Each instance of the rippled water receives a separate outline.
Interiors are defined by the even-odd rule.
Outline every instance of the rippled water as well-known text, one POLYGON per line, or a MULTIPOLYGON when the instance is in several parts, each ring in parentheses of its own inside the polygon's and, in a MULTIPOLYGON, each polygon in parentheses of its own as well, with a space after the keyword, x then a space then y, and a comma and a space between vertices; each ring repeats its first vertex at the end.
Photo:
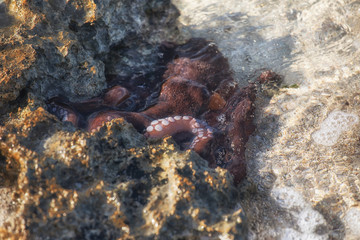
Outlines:
POLYGON ((205 0, 196 1, 188 0, 174 0, 175 5, 181 10, 180 22, 184 30, 196 37, 202 37, 214 40, 220 47, 223 53, 228 57, 237 76, 240 81, 246 76, 251 76, 254 71, 263 68, 270 68, 284 75, 287 83, 309 83, 320 77, 336 71, 344 72, 345 74, 354 69, 359 69, 355 66, 359 55, 360 1, 352 1, 316 0, 310 1, 285 1, 275 0, 271 1, 205 0))
MULTIPOLYGON (((360 129, 358 124, 341 133, 335 144, 330 146, 314 141, 313 134, 320 129, 327 117, 334 111, 340 111, 360 117, 360 69, 359 65, 360 45, 360 1, 312 0, 307 1, 255 0, 244 1, 234 0, 172 0, 181 12, 179 24, 184 34, 213 40, 228 59, 238 81, 243 85, 255 78, 262 69, 270 69, 284 76, 284 85, 297 84, 295 89, 284 88, 269 100, 258 100, 255 121, 258 129, 248 144, 248 179, 257 193, 244 200, 243 205, 249 217, 250 239, 360 239, 356 223, 360 220, 360 188, 360 129), (287 205, 287 215, 278 211, 273 197, 277 191, 286 193, 293 191, 297 198, 284 200, 293 203, 303 198, 307 201, 303 210, 293 210, 287 205), (303 218, 305 212, 310 214, 308 218, 303 218), (356 218, 352 212, 359 213, 356 218)), ((326 129, 328 133, 335 129, 326 129)))

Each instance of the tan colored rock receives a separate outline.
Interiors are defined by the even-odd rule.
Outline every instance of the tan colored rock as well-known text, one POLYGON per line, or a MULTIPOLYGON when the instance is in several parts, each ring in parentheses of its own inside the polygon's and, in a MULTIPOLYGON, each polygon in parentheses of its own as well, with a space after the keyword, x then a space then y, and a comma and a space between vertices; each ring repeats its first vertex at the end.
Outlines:
POLYGON ((33 111, 28 107, 18 113, 16 118, 1 128, 0 161, 2 166, 6 165, 7 171, 3 171, 1 182, 8 176, 12 175, 5 187, 13 189, 4 204, 8 212, 7 218, 2 216, 0 236, 4 239, 24 239, 41 238, 64 239, 89 239, 93 238, 114 239, 135 238, 150 239, 157 237, 170 239, 179 238, 198 238, 205 236, 216 238, 226 236, 230 239, 238 239, 246 233, 246 222, 243 211, 237 201, 239 193, 233 185, 231 175, 225 170, 220 168, 212 169, 207 166, 207 162, 191 151, 180 152, 170 138, 148 144, 144 137, 122 119, 113 120, 102 127, 100 131, 92 134, 74 129, 70 124, 64 125, 40 107, 33 111))

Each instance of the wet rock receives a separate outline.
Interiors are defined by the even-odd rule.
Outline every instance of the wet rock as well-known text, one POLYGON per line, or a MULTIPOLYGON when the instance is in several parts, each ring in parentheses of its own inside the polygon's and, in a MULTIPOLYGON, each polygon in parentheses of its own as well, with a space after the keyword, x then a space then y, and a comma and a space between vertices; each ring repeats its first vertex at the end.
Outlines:
POLYGON ((238 202, 240 193, 232 184, 233 178, 225 169, 208 167, 207 162, 192 151, 180 151, 175 143, 170 139, 149 142, 130 125, 121 119, 111 121, 92 134, 76 128, 69 123, 61 122, 46 110, 45 100, 55 96, 63 95, 73 101, 81 100, 98 95, 108 84, 105 78, 105 69, 110 74, 119 74, 116 67, 109 65, 113 58, 120 59, 117 66, 125 66, 123 74, 129 74, 136 61, 142 62, 137 70, 153 67, 156 53, 152 44, 178 38, 174 22, 179 12, 167 1, 120 1, 108 0, 96 2, 90 0, 74 1, 5 1, 6 15, 10 21, 0 29, 1 73, 0 86, 0 239, 155 239, 213 238, 244 239, 247 231, 245 214, 238 202))
MULTIPOLYGON (((7 174, 12 176, 9 183, 11 187, 11 204, 5 205, 8 212, 8 219, 3 220, 1 237, 52 239, 95 239, 133 238, 152 239, 156 237, 162 239, 195 238, 203 237, 216 238, 226 236, 230 239, 239 239, 246 235, 246 222, 243 211, 238 203, 239 193, 232 183, 232 177, 226 170, 219 168, 213 169, 208 167, 207 162, 191 151, 179 151, 172 139, 147 143, 143 135, 139 134, 133 127, 122 119, 117 119, 104 125, 99 132, 92 134, 74 129, 71 124, 64 125, 40 107, 33 111, 28 107, 16 115, 19 120, 13 120, 1 128, 1 166, 7 170, 7 174)), ((1 174, 1 183, 5 175, 1 174)))
POLYGON ((104 70, 104 61, 112 45, 125 45, 129 42, 140 45, 144 40, 151 43, 176 36, 176 29, 174 24, 178 11, 167 1, 117 1, 109 0, 96 3, 91 0, 86 0, 73 2, 59 0, 55 1, 8 1, 2 4, 1 10, 7 11, 5 17, 10 16, 15 19, 12 25, 0 28, 0 38, 1 62, 3 63, 0 67, 0 105, 3 113, 7 103, 14 100, 19 96, 19 92, 25 88, 40 97, 45 98, 60 94, 65 95, 71 99, 79 99, 99 94, 106 85, 104 70))

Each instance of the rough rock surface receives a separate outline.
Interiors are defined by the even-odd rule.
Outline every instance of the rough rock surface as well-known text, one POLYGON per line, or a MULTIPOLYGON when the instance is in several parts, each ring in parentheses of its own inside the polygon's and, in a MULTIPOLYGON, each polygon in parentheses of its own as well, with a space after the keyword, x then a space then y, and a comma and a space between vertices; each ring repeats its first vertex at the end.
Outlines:
POLYGON ((1 59, 0 74, 0 104, 2 112, 6 107, 5 103, 15 100, 21 91, 26 88, 45 99, 51 96, 62 94, 72 99, 93 96, 100 93, 106 85, 105 76, 105 67, 104 63, 111 48, 121 45, 135 44, 139 46, 146 39, 149 44, 176 36, 176 29, 173 24, 178 14, 175 8, 171 6, 170 1, 116 1, 112 0, 98 1, 89 0, 77 1, 66 1, 62 0, 44 1, 6 1, 1 3, 2 8, 8 10, 1 15, 12 16, 15 20, 0 29, 1 59))
POLYGON ((0 239, 198 239, 202 238, 243 239, 247 235, 246 219, 238 200, 241 193, 232 185, 232 176, 222 168, 210 169, 207 162, 191 151, 180 151, 175 143, 170 139, 149 142, 130 125, 121 119, 113 120, 101 128, 99 132, 91 134, 74 128, 70 123, 63 123, 45 110, 45 100, 53 96, 64 95, 75 101, 98 95, 106 86, 105 73, 123 75, 143 73, 154 66, 156 51, 153 44, 178 38, 174 22, 178 13, 168 1, 116 1, 112 0, 98 1, 87 0, 77 1, 6 1, 0 3, 0 19, 6 19, 6 23, 0 25, 0 48, 1 52, 0 83, 0 239))
POLYGON ((20 120, 15 120, 1 128, 1 142, 0 146, 2 171, 1 176, 2 188, 11 189, 12 200, 2 209, 7 211, 7 219, 2 219, 0 238, 59 239, 152 239, 156 237, 163 239, 191 238, 196 239, 202 236, 216 238, 227 236, 231 239, 240 239, 246 232, 244 214, 235 200, 239 198, 239 193, 233 185, 230 174, 222 168, 212 169, 207 166, 207 162, 191 151, 180 152, 172 140, 167 139, 162 142, 147 143, 144 136, 138 133, 131 125, 120 119, 108 123, 95 134, 77 131, 69 124, 65 126, 42 108, 32 109, 26 106, 17 116, 20 120))

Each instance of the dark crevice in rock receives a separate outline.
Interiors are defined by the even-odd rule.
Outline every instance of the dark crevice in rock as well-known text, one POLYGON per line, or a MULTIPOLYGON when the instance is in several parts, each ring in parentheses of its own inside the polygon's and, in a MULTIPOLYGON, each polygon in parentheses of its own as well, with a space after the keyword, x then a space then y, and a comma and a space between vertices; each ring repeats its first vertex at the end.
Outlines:
POLYGON ((15 22, 15 18, 12 16, 8 14, 8 12, 6 4, 3 2, 1 3, 0 4, 0 33, 2 30, 2 28, 10 27, 15 22))
POLYGON ((16 184, 20 171, 19 167, 20 167, 15 159, 8 159, 3 155, 2 155, 0 151, 0 187, 12 187, 16 184))

